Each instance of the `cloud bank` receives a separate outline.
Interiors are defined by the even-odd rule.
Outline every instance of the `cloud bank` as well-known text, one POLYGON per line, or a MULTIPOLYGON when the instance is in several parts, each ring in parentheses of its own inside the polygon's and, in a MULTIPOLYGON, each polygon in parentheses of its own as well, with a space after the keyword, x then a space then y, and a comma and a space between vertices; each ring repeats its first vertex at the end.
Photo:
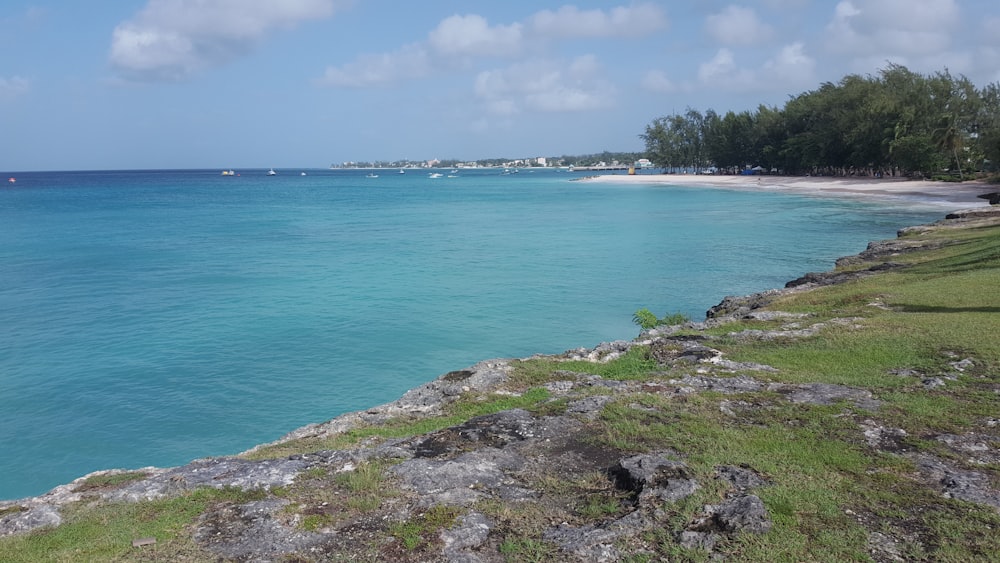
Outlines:
POLYGON ((472 67, 497 61, 511 61, 504 67, 478 71, 472 90, 487 112, 493 115, 512 115, 524 112, 559 112, 584 111, 609 107, 614 104, 615 87, 601 77, 600 64, 593 55, 583 55, 569 61, 555 59, 544 55, 547 46, 574 39, 629 38, 645 36, 667 28, 667 17, 660 7, 650 2, 602 10, 581 10, 573 6, 564 6, 556 10, 541 10, 521 21, 508 24, 491 24, 483 16, 472 14, 451 16, 441 21, 427 36, 426 40, 405 46, 388 53, 363 55, 348 63, 327 68, 319 83, 333 87, 361 88, 384 85, 428 76, 448 69, 472 67))
POLYGON ((144 80, 180 80, 199 72, 228 62, 251 51, 266 37, 277 30, 289 29, 302 22, 330 17, 339 3, 335 0, 284 0, 277 2, 266 0, 150 0, 143 10, 130 20, 120 24, 113 30, 110 57, 111 65, 122 75, 128 78, 144 80))

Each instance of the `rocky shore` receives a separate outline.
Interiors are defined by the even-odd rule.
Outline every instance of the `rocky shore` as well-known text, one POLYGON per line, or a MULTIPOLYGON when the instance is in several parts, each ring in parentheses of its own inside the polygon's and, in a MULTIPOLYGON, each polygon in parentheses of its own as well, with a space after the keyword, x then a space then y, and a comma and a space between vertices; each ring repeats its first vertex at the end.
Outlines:
MULTIPOLYGON (((360 440, 355 446, 257 459, 285 444, 312 440, 318 443, 358 430, 402 420, 414 422, 448 414, 451 405, 464 397, 517 397, 507 387, 519 360, 495 359, 444 375, 403 395, 396 401, 295 430, 276 442, 259 446, 239 456, 202 459, 180 467, 97 472, 36 497, 0 503, 0 538, 60 525, 66 507, 74 503, 131 503, 175 497, 201 488, 271 491, 324 486, 373 463, 383 463, 387 485, 395 490, 353 521, 334 525, 339 507, 333 498, 296 512, 288 495, 269 495, 243 503, 217 503, 198 517, 191 537, 202 550, 221 560, 248 561, 366 559, 373 554, 394 559, 466 562, 506 560, 498 529, 512 525, 496 516, 507 504, 521 511, 558 515, 567 514, 559 482, 591 482, 593 497, 610 500, 604 517, 552 519, 540 532, 543 543, 556 547, 556 561, 618 561, 627 555, 622 546, 634 542, 641 554, 644 538, 660 532, 668 509, 704 489, 716 491, 716 501, 701 505, 682 531, 667 538, 681 548, 713 552, 717 544, 745 535, 766 537, 774 524, 774 508, 765 504, 757 492, 772 485, 775 476, 742 462, 715 466, 710 476, 691 471, 684 452, 665 449, 636 454, 590 440, 591 424, 615 399, 645 395, 677 401, 706 400, 731 420, 753 419, 754 397, 764 392, 790 405, 848 405, 863 415, 856 427, 858 439, 877 452, 904 458, 914 465, 920 485, 945 496, 1000 511, 996 475, 955 461, 971 457, 985 468, 1000 465, 1000 442, 988 420, 981 432, 932 437, 955 455, 939 456, 907 448, 905 430, 882 424, 875 415, 884 404, 867 389, 820 382, 778 383, 767 377, 778 370, 768 365, 733 361, 713 345, 709 329, 750 320, 772 322, 774 329, 737 329, 726 338, 765 342, 810 337, 832 326, 855 326, 860 320, 848 317, 814 321, 809 315, 768 309, 780 297, 900 268, 899 256, 935 243, 907 238, 872 243, 858 256, 842 258, 837 271, 808 274, 779 289, 741 297, 728 297, 707 312, 705 321, 646 330, 636 340, 612 342, 544 358, 560 361, 606 362, 625 356, 634 346, 646 347, 661 371, 672 375, 650 380, 620 380, 568 370, 543 385, 552 411, 516 407, 473 418, 443 428, 400 438, 360 440), (415 552, 387 540, 389 524, 424 520, 445 510, 447 523, 415 552), (133 475, 121 483, 90 486, 98 476, 133 475), (302 525, 311 515, 320 525, 302 525)), ((935 225, 910 228, 899 234, 1000 222, 1000 208, 981 208, 952 214, 935 225)), ((868 531, 869 554, 875 561, 902 561, 899 537, 872 523, 862 523, 868 531)), ((955 356, 948 373, 908 373, 930 389, 971 367, 976 360, 955 356)), ((636 399, 635 409, 652 409, 636 399)))

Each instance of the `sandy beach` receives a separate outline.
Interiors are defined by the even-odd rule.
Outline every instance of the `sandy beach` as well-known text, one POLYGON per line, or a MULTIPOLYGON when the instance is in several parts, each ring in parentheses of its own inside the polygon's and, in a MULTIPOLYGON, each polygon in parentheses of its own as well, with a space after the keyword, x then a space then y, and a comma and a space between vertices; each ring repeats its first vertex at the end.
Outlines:
POLYGON ((680 174, 648 174, 628 175, 619 174, 593 176, 581 180, 593 182, 628 183, 685 186, 699 186, 738 190, 783 192, 822 197, 857 198, 909 204, 920 204, 951 209, 961 209, 989 205, 988 201, 977 197, 982 194, 1000 191, 1000 186, 976 182, 955 183, 889 178, 878 179, 856 178, 773 176, 727 176, 680 174))

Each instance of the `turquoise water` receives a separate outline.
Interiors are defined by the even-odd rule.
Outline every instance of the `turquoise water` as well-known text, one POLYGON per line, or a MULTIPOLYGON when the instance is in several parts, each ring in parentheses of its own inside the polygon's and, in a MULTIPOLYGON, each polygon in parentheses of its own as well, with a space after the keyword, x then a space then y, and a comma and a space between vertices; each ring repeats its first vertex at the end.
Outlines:
POLYGON ((539 171, 503 176, 494 171, 461 171, 456 178, 431 179, 421 172, 382 171, 379 178, 366 178, 363 171, 310 170, 267 177, 260 171, 245 171, 238 177, 222 177, 215 171, 24 173, 0 194, 0 499, 35 495, 96 469, 178 465, 198 457, 236 453, 303 425, 395 399, 407 389, 482 359, 549 353, 637 335, 631 313, 644 306, 659 314, 681 312, 698 319, 724 296, 778 287, 807 271, 830 269, 836 257, 861 251, 868 240, 890 238, 899 227, 939 219, 943 212, 918 206, 896 207, 768 193, 573 182, 567 172, 539 171))

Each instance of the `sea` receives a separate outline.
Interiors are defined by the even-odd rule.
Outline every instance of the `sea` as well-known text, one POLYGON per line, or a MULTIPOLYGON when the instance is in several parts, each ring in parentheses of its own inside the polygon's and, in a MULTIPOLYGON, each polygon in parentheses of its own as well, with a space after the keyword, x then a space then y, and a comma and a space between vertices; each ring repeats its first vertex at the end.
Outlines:
POLYGON ((0 500, 38 495, 97 469, 179 466, 197 458, 235 454, 302 426, 397 399, 409 389, 482 360, 553 353, 638 336, 632 313, 646 307, 658 315, 681 313, 698 320, 724 297, 776 288, 806 272, 831 270, 837 257, 863 251, 868 241, 894 237, 900 227, 941 219, 943 209, 923 202, 877 203, 782 193, 579 181, 579 175, 565 170, 527 169, 505 175, 499 169, 421 170, 281 170, 273 177, 264 170, 238 170, 231 176, 212 170, 25 172, 0 188, 0 500))

